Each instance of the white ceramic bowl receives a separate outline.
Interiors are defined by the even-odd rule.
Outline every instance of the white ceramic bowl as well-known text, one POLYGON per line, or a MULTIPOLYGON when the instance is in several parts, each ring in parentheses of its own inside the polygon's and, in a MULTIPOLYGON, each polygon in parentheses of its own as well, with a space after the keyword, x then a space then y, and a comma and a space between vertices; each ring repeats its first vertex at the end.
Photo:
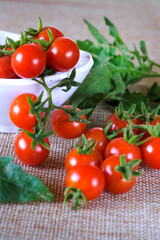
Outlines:
MULTIPOLYGON (((13 123, 10 121, 9 114, 9 109, 11 101, 18 95, 24 93, 33 93, 38 96, 44 89, 37 83, 30 79, 6 79, 0 78, 0 132, 5 132, 12 133, 17 131, 17 127, 15 127, 13 123)), ((86 52, 84 51, 80 51, 80 57, 79 61, 76 66, 76 74, 75 81, 82 83, 82 82, 85 78, 89 72, 93 64, 93 60, 91 56, 86 52)), ((74 92, 77 88, 78 87, 72 87, 68 92, 64 92, 61 88, 57 88, 53 90, 52 95, 53 103, 58 106, 62 105, 74 92)), ((52 86, 58 83, 63 79, 70 76, 71 70, 70 71, 64 72, 58 72, 54 75, 52 75, 45 77, 46 82, 48 86, 52 86)), ((0 44, 5 44, 5 40, 7 36, 15 40, 19 40, 19 35, 17 34, 12 33, 0 30, 0 44)), ((46 95, 44 91, 44 97, 42 98, 46 99, 46 95)))

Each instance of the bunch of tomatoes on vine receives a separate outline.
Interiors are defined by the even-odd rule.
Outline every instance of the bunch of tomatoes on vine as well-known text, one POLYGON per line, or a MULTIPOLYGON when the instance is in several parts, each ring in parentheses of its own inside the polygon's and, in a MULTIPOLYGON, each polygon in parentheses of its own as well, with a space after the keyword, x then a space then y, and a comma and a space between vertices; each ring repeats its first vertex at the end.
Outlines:
POLYGON ((87 128, 88 121, 86 115, 93 109, 86 109, 80 110, 75 104, 71 105, 57 106, 53 104, 52 97, 52 91, 58 87, 63 87, 63 91, 68 91, 73 86, 78 86, 78 83, 74 80, 76 73, 75 66, 79 59, 79 50, 77 45, 70 39, 65 37, 57 28, 51 27, 43 27, 40 17, 38 30, 30 28, 24 33, 26 34, 21 33, 21 38, 17 41, 7 38, 6 44, 0 47, 0 78, 30 78, 42 85, 47 94, 47 98, 43 100, 43 91, 38 97, 31 93, 25 93, 18 96, 11 103, 9 112, 11 121, 20 129, 16 137, 14 145, 15 152, 19 160, 25 164, 32 166, 40 164, 47 159, 50 150, 49 136, 53 134, 66 139, 76 139, 73 149, 67 155, 65 160, 66 178, 65 203, 73 198, 73 209, 77 209, 80 205, 82 200, 86 203, 88 201, 99 197, 105 189, 110 192, 116 194, 120 194, 130 191, 135 184, 136 180, 142 173, 136 170, 142 160, 149 167, 155 169, 160 169, 159 144, 160 146, 160 124, 159 107, 150 113, 144 103, 142 103, 141 110, 141 114, 136 114, 136 105, 134 105, 126 111, 121 102, 119 105, 106 121, 104 128, 99 127, 87 128), (47 85, 44 78, 45 74, 52 74, 57 71, 67 71, 72 69, 71 75, 57 84, 51 87, 47 85), (51 113, 51 131, 46 131, 46 125, 49 119, 51 113))

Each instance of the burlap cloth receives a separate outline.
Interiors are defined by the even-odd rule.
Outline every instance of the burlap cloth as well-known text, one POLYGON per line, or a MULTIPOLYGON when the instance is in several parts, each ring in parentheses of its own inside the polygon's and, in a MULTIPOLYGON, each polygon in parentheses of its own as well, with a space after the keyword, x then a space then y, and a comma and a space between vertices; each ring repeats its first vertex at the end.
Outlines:
MULTIPOLYGON (((65 176, 64 163, 65 157, 73 145, 73 141, 60 139, 54 135, 50 138, 52 151, 46 161, 38 167, 31 167, 25 166, 18 161, 13 150, 15 135, 0 133, 0 156, 12 155, 16 164, 22 166, 24 170, 40 178, 55 195, 55 201, 51 203, 8 204, 0 205, 0 240, 42 240, 46 239, 51 240, 103 240, 128 240, 132 239, 141 240, 160 240, 160 171, 151 170, 142 164, 140 169, 144 169, 143 175, 138 179, 134 188, 128 193, 118 196, 105 192, 96 200, 88 202, 88 204, 77 211, 71 211, 70 206, 65 207, 63 201, 63 194, 65 187, 65 176)), ((137 44, 139 40, 146 40, 149 53, 153 60, 160 62, 160 18, 159 14, 160 10, 160 1, 106 1, 92 2, 90 1, 81 3, 76 1, 72 4, 73 1, 58 2, 49 0, 47 1, 20 1, 0 1, 1 12, 0 17, 1 29, 5 29, 9 31, 19 32, 19 29, 24 29, 28 26, 36 26, 37 15, 42 17, 46 25, 55 25, 61 29, 66 35, 74 39, 82 39, 91 38, 89 33, 82 20, 83 17, 89 20, 94 24, 107 36, 107 32, 103 22, 103 16, 109 17, 118 27, 124 40, 131 46, 134 41, 137 44)), ((92 121, 91 126, 99 126, 103 127, 106 119, 112 109, 104 104, 100 104, 96 109, 90 120, 92 121)), ((137 88, 144 91, 154 80, 141 81, 137 88)))

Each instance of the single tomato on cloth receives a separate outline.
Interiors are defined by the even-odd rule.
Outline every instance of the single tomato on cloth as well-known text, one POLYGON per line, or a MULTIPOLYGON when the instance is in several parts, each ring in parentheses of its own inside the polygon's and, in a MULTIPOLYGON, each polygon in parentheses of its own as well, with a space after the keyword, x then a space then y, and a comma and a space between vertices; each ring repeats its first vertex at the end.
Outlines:
MULTIPOLYGON (((141 152, 138 146, 136 145, 131 144, 124 140, 124 138, 120 137, 112 140, 108 143, 105 149, 105 158, 116 155, 117 156, 124 154, 125 154, 127 161, 130 161, 136 159, 141 159, 141 152)), ((139 165, 135 166, 138 167, 138 166, 139 165)))
POLYGON ((100 154, 98 150, 94 149, 93 149, 92 153, 88 154, 80 154, 78 153, 76 148, 72 149, 67 155, 66 159, 65 160, 65 168, 67 172, 73 167, 79 165, 83 165, 88 164, 94 166, 100 167, 103 160, 103 158, 101 154, 100 154))
MULTIPOLYGON (((50 151, 43 146, 39 143, 37 145, 34 149, 33 151, 31 147, 32 142, 32 138, 31 138, 23 131, 17 135, 14 145, 14 149, 17 156, 19 160, 23 163, 27 165, 33 166, 38 165, 43 162, 45 161, 48 156, 50 151)), ((48 138, 45 138, 44 140, 50 147, 50 144, 48 138)), ((30 130, 31 133, 33 133, 33 130, 30 130)))
POLYGON ((86 198, 88 200, 92 200, 99 197, 103 191, 105 182, 104 180, 104 176, 101 170, 98 168, 94 166, 88 165, 80 165, 72 168, 68 173, 66 177, 66 188, 71 187, 76 189, 80 189, 86 198))
MULTIPOLYGON (((61 109, 56 109, 53 114, 51 120, 51 124, 52 128, 58 136, 67 139, 73 139, 79 137, 85 131, 86 127, 87 124, 82 122, 75 121, 71 122, 70 120, 70 116, 61 109)), ((72 107, 69 105, 65 105, 62 107, 71 109, 72 107)), ((85 120, 87 120, 86 119, 85 115, 81 115, 83 116, 79 117, 85 120)), ((80 111, 78 108, 76 110, 77 112, 80 111)))
MULTIPOLYGON (((121 156, 111 156, 105 159, 102 164, 101 167, 101 169, 104 175, 105 179, 105 189, 110 192, 116 194, 120 194, 125 193, 132 189, 136 181, 136 177, 134 176, 138 176, 141 175, 141 172, 137 172, 131 169, 133 168, 134 169, 138 162, 140 162, 140 160, 135 160, 135 162, 131 168, 130 164, 131 165, 133 164, 131 162, 127 163, 125 157, 125 155, 121 155, 121 156), (121 157, 123 158, 122 161, 123 161, 121 164, 120 159, 121 157), (118 170, 117 167, 121 169, 121 171, 118 170), (128 177, 128 174, 130 174, 132 175, 128 177)), ((134 161, 133 159, 132 162, 134 161)))

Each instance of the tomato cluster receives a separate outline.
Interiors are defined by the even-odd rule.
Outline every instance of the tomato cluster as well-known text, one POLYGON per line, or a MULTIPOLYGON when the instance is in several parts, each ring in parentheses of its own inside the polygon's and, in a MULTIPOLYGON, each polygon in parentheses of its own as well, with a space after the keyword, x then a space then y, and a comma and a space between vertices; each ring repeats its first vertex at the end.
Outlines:
POLYGON ((77 63, 79 59, 80 54, 79 49, 76 43, 70 39, 64 36, 64 34, 55 27, 45 27, 33 38, 27 38, 21 43, 17 46, 15 41, 15 49, 5 46, 6 50, 5 55, 0 56, 0 78, 18 78, 16 77, 24 78, 28 78, 37 77, 41 75, 47 66, 56 71, 60 71, 62 72, 67 71, 73 68, 77 63), (52 35, 53 40, 51 42, 49 38, 48 29, 52 35), (43 47, 44 42, 47 42, 47 48, 43 47), (9 51, 7 55, 7 50, 9 51))
MULTIPOLYGON (((99 197, 103 193, 104 188, 111 193, 120 194, 128 192, 134 186, 136 179, 141 173, 136 171, 140 163, 141 158, 149 167, 156 169, 160 169, 160 160, 159 151, 160 137, 151 136, 153 129, 150 130, 151 125, 155 127, 160 134, 160 119, 158 115, 149 114, 153 121, 149 121, 148 114, 146 122, 143 113, 141 118, 136 118, 133 113, 133 108, 123 114, 123 110, 122 105, 116 113, 111 114, 107 120, 104 128, 98 127, 90 128, 86 130, 87 122, 86 114, 88 110, 81 110, 75 106, 65 105, 61 107, 55 106, 52 101, 51 91, 56 87, 60 87, 59 84, 49 88, 45 83, 45 79, 41 75, 42 83, 38 81, 45 89, 48 95, 47 99, 42 101, 43 91, 38 97, 30 93, 24 93, 18 96, 12 101, 9 112, 10 118, 14 124, 22 130, 17 136, 14 145, 15 152, 20 161, 28 165, 34 166, 42 163, 48 156, 51 149, 48 137, 54 133, 58 136, 65 139, 72 139, 80 137, 80 143, 75 142, 75 146, 67 155, 65 159, 66 179, 65 202, 73 198, 74 210, 79 206, 83 198, 85 204, 87 200, 92 200, 99 197), (51 117, 51 126, 53 131, 45 132, 46 123, 48 122, 49 113, 54 110, 51 117), (141 146, 138 145, 141 140, 141 146), (48 103, 48 107, 44 106, 48 103)), ((66 71, 74 67, 78 61, 79 57, 79 50, 76 44, 71 40, 65 37, 58 29, 51 27, 44 27, 35 36, 31 44, 21 40, 22 44, 14 50, 12 56, 8 55, 4 55, 0 57, 0 77, 9 77, 17 75, 20 77, 30 78, 40 76, 47 65, 56 71, 66 71), (48 47, 44 49, 44 43, 48 47)), ((61 86, 65 86, 69 89, 65 78, 61 86)), ((75 86, 71 84, 75 75, 71 73, 70 85, 75 86)))
MULTIPOLYGON (((124 137, 118 135, 119 131, 127 129, 130 124, 128 120, 123 122, 123 128, 121 128, 122 124, 122 120, 118 118, 114 114, 114 119, 117 118, 116 122, 117 137, 109 141, 109 134, 116 131, 112 129, 111 125, 116 123, 107 120, 106 128, 96 127, 90 128, 86 130, 87 123, 75 120, 71 122, 70 115, 72 112, 72 106, 68 105, 65 105, 54 111, 51 118, 51 124, 52 128, 59 137, 67 139, 71 139, 81 137, 79 145, 76 141, 75 146, 67 155, 65 161, 65 168, 67 173, 66 178, 66 186, 65 199, 66 203, 72 196, 74 199, 79 198, 76 202, 74 208, 77 209, 77 202, 79 203, 81 199, 92 200, 100 196, 105 188, 109 192, 117 194, 121 194, 127 192, 132 189, 136 181, 136 177, 140 174, 135 170, 138 168, 141 158, 150 168, 160 169, 158 149, 159 148, 160 138, 151 136, 139 146, 124 137), (106 132, 107 124, 110 124, 108 128, 109 132, 106 132), (68 113, 64 111, 70 111, 68 113)), ((17 156, 24 164, 33 165, 37 165, 43 162, 48 157, 49 151, 40 141, 33 150, 31 146, 33 140, 28 133, 34 134, 33 129, 37 122, 36 115, 30 113, 31 106, 29 105, 28 96, 35 104, 38 98, 32 94, 22 94, 13 100, 10 107, 10 117, 15 125, 26 130, 19 133, 15 142, 15 152, 17 156)), ((133 121, 135 127, 141 125, 142 123, 138 119, 133 121)), ((48 138, 47 137, 42 140, 50 146, 48 138)), ((86 116, 82 114, 81 116, 81 120, 86 120, 86 116)), ((76 107, 76 111, 78 114, 81 110, 76 107)), ((40 112, 41 116, 43 120, 43 113, 40 112)), ((111 115, 108 119, 113 119, 111 115)), ((139 130, 141 134, 143 130, 139 130)))
MULTIPOLYGON (((95 127, 88 129, 83 133, 87 141, 97 141, 93 149, 90 153, 83 152, 80 151, 81 147, 77 147, 70 151, 66 157, 65 162, 65 167, 67 172, 66 181, 66 185, 67 189, 66 193, 66 203, 71 197, 76 198, 77 191, 75 189, 80 189, 84 194, 87 200, 91 200, 97 198, 103 192, 103 188, 112 193, 117 194, 125 193, 132 189, 135 184, 137 178, 142 172, 136 172, 141 160, 149 167, 156 169, 160 169, 160 158, 159 151, 160 137, 153 137, 151 134, 144 130, 140 130, 142 126, 147 124, 140 119, 136 118, 132 115, 130 121, 119 119, 114 112, 108 118, 105 126, 109 125, 107 134, 105 128, 95 127), (133 136, 128 140, 123 137, 124 132, 130 124, 131 121, 135 128, 133 132, 133 136), (117 132, 115 139, 110 140, 106 137, 113 133, 117 132), (89 184, 91 180, 92 177, 92 182, 96 181, 99 185, 98 190, 96 185, 94 186, 89 184), (99 179, 99 173, 98 168, 103 174, 104 178, 99 179), (136 138, 141 140, 141 145, 139 148, 138 142, 134 141, 136 138), (101 156, 94 154, 98 151, 101 156), (92 193, 93 191, 96 192, 93 198, 92 193), (144 136, 141 137, 142 132, 144 132, 144 136), (94 174, 91 169, 95 169, 94 174)), ((157 114, 154 118, 155 120, 149 123, 153 126, 160 122, 160 119, 157 114)), ((74 203, 74 208, 77 209, 76 203, 74 203)), ((84 200, 81 194, 79 198, 84 200)))

